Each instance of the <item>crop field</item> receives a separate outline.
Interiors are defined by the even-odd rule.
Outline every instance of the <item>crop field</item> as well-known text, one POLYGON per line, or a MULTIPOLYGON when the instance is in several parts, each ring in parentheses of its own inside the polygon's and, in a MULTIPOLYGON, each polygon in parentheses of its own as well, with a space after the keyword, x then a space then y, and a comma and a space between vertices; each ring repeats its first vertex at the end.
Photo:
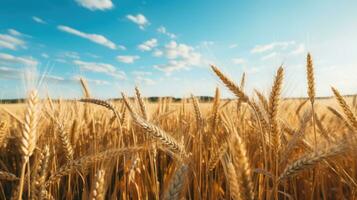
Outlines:
POLYGON ((135 88, 135 96, 129 97, 122 93, 120 99, 116 101, 93 99, 85 79, 81 79, 83 98, 69 101, 52 99, 49 97, 40 99, 36 89, 30 90, 25 104, 0 104, 0 199, 159 199, 240 199, 244 200, 265 199, 357 199, 357 161, 356 157, 357 105, 356 96, 346 97, 342 96, 337 88, 332 88, 331 93, 333 97, 325 99, 316 98, 312 60, 308 54, 306 70, 307 76, 308 99, 284 99, 280 94, 284 84, 284 67, 278 68, 271 89, 266 96, 260 90, 249 96, 244 92, 245 78, 243 74, 240 84, 235 83, 216 66, 210 66, 222 84, 211 92, 214 97, 212 102, 204 102, 194 96, 174 102, 171 98, 160 98, 158 102, 150 102, 142 96, 139 88, 135 88), (235 95, 236 99, 221 99, 220 94, 221 89, 227 89, 235 95))

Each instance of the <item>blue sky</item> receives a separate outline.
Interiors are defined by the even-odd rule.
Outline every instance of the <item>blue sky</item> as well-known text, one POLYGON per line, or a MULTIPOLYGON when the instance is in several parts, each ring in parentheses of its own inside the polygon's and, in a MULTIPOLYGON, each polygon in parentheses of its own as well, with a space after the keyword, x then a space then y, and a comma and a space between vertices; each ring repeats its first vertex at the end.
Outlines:
POLYGON ((313 54, 317 87, 317 94, 321 96, 331 95, 330 86, 335 86, 344 94, 357 93, 357 11, 357 2, 353 0, 340 2, 331 0, 271 1, 247 1, 229 0, 225 1, 207 0, 182 1, 178 0, 139 0, 135 1, 119 0, 38 0, 34 1, 2 0, 0 8, 0 98, 16 98, 25 96, 28 83, 24 79, 23 72, 37 70, 37 78, 41 80, 40 89, 44 95, 48 91, 52 97, 75 98, 81 97, 81 90, 78 81, 79 77, 85 77, 89 83, 93 96, 103 98, 118 97, 121 90, 132 95, 134 86, 138 85, 146 96, 187 96, 192 93, 196 95, 213 95, 215 86, 221 87, 226 98, 232 96, 222 85, 209 68, 210 63, 218 66, 233 79, 239 82, 242 73, 247 72, 247 91, 250 95, 254 87, 268 93, 275 71, 283 63, 285 71, 283 96, 306 96, 305 56, 308 51, 313 54))

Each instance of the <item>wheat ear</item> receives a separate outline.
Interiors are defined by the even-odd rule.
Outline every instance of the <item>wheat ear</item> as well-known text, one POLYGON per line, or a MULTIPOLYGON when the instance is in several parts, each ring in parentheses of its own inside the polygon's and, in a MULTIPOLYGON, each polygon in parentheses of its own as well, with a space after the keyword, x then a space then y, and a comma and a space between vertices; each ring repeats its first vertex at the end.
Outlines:
POLYGON ((212 112, 212 128, 214 135, 215 133, 217 124, 219 115, 220 96, 220 91, 218 87, 217 87, 215 91, 215 96, 213 101, 212 112))
POLYGON ((234 137, 235 138, 233 147, 234 149, 234 163, 233 163, 237 170, 239 187, 240 187, 241 195, 245 200, 253 200, 254 198, 252 176, 251 170, 247 153, 245 144, 244 143, 242 139, 238 134, 239 133, 235 132, 234 137))
POLYGON ((120 122, 121 118, 121 117, 119 113, 116 109, 110 102, 102 100, 90 98, 86 98, 88 99, 83 99, 79 100, 79 101, 87 103, 90 103, 105 107, 106 108, 112 111, 116 117, 120 122))
POLYGON ((63 149, 65 155, 66 161, 67 162, 69 162, 74 159, 73 158, 74 153, 73 148, 70 141, 68 137, 68 132, 66 132, 63 124, 62 123, 58 123, 58 134, 60 139, 61 145, 63 149))
POLYGON ((226 162, 226 173, 227 171, 226 178, 228 179, 229 187, 231 195, 231 196, 234 200, 238 200, 242 199, 240 193, 239 187, 238 185, 237 174, 234 166, 232 162, 228 162, 227 164, 226 162))
POLYGON ((92 191, 90 195, 90 200, 104 200, 105 198, 105 189, 104 185, 105 177, 105 170, 101 169, 99 169, 96 174, 95 177, 92 188, 92 191))
POLYGON ((344 113, 347 117, 349 121, 354 128, 356 131, 357 129, 357 120, 352 111, 344 99, 341 95, 338 90, 333 87, 331 87, 332 90, 336 98, 344 112, 344 113))
POLYGON ((16 181, 20 179, 15 175, 9 172, 3 171, 0 170, 0 180, 15 181, 16 181))
POLYGON ((192 95, 191 96, 192 102, 195 114, 197 126, 199 128, 201 128, 203 121, 203 119, 202 114, 200 109, 198 100, 192 95))
POLYGON ((269 104, 267 100, 263 94, 257 90, 255 90, 255 92, 260 102, 263 107, 264 111, 267 113, 269 110, 269 104))
POLYGON ((240 99, 244 102, 248 102, 249 100, 248 96, 232 81, 219 70, 216 66, 212 65, 211 66, 212 69, 216 74, 226 86, 226 87, 240 99))
POLYGON ((50 154, 48 145, 47 147, 46 145, 43 151, 40 156, 39 166, 36 172, 36 174, 34 180, 33 194, 36 200, 37 199, 43 199, 43 193, 47 192, 47 191, 44 185, 46 179, 49 161, 50 154))
POLYGON ((1 122, 0 125, 0 148, 4 146, 6 143, 6 142, 8 135, 8 126, 5 122, 1 122))
POLYGON ((145 104, 141 96, 141 95, 140 91, 138 87, 135 87, 136 97, 140 107, 141 113, 144 119, 147 120, 148 120, 148 118, 145 104))
POLYGON ((122 93, 123 100, 129 111, 136 124, 140 127, 151 137, 159 141, 166 146, 170 150, 177 153, 181 156, 186 156, 186 153, 183 146, 176 141, 173 137, 158 127, 145 120, 136 113, 133 108, 131 104, 124 93, 122 93))
POLYGON ((278 110, 280 98, 281 88, 282 90, 283 72, 283 68, 281 67, 280 66, 275 77, 275 80, 270 94, 269 103, 269 110, 268 114, 270 123, 270 128, 272 136, 272 142, 277 152, 280 147, 280 140, 278 124, 277 116, 278 114, 278 110))
POLYGON ((85 98, 89 98, 91 97, 89 88, 87 82, 84 78, 82 78, 81 76, 80 81, 83 91, 83 95, 85 98))
POLYGON ((28 162, 31 155, 32 155, 36 145, 37 139, 37 135, 38 113, 38 99, 37 92, 38 91, 34 90, 30 92, 30 93, 27 104, 27 108, 25 117, 25 121, 22 133, 22 136, 20 140, 20 148, 22 153, 23 159, 23 165, 21 171, 21 176, 19 186, 18 198, 21 200, 22 196, 24 180, 25 176, 26 165, 28 162))
POLYGON ((307 71, 308 89, 308 94, 311 104, 314 104, 315 98, 315 87, 314 74, 313 63, 312 58, 310 53, 308 53, 307 56, 307 71))
POLYGON ((167 200, 180 200, 182 196, 183 188, 184 190, 185 181, 187 177, 188 169, 188 165, 186 164, 182 164, 174 173, 170 180, 168 184, 168 187, 164 193, 162 199, 167 200))
POLYGON ((282 180, 289 177, 294 175, 303 170, 310 168, 314 166, 319 162, 330 157, 332 157, 338 155, 342 153, 347 149, 346 145, 342 144, 337 144, 339 145, 332 146, 326 149, 315 151, 315 152, 304 155, 294 162, 285 168, 285 169, 282 173, 279 178, 279 180, 282 180))
POLYGON ((214 170, 217 164, 221 158, 226 152, 228 147, 227 143, 224 142, 219 148, 218 150, 213 150, 212 154, 207 165, 208 166, 208 170, 210 171, 214 170))
POLYGON ((58 180, 63 176, 67 175, 71 173, 75 170, 77 169, 78 170, 85 169, 97 162, 104 161, 111 159, 124 154, 135 153, 144 149, 143 147, 126 147, 128 148, 114 149, 108 150, 92 155, 84 156, 79 159, 75 160, 73 160, 63 166, 51 175, 48 179, 45 184, 46 187, 50 185, 58 180))

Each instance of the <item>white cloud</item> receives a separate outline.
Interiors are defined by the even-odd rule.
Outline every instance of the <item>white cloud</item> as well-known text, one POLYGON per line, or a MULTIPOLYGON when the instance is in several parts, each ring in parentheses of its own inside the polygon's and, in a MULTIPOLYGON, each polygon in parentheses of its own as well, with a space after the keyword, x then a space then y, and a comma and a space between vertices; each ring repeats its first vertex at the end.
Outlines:
POLYGON ((48 75, 44 75, 43 78, 44 79, 47 81, 65 81, 66 79, 62 77, 58 76, 50 75, 46 74, 48 75))
POLYGON ((228 48, 233 49, 238 47, 238 45, 236 44, 232 44, 228 46, 230 47, 228 48))
POLYGON ((136 16, 134 15, 128 15, 126 16, 127 18, 128 19, 138 25, 139 25, 139 28, 143 30, 144 28, 145 30, 145 27, 149 25, 149 22, 143 14, 137 14, 136 16))
POLYGON ((67 63, 67 61, 63 59, 59 58, 54 60, 54 61, 61 63, 67 63))
POLYGON ((156 83, 157 82, 153 80, 153 79, 140 76, 136 76, 138 77, 135 77, 135 81, 138 83, 141 83, 147 85, 155 85, 156 83))
POLYGON ((112 0, 75 0, 79 5, 83 7, 93 11, 94 10, 106 10, 114 8, 114 6, 112 2, 112 0))
POLYGON ((42 24, 47 24, 47 22, 40 18, 35 16, 33 16, 32 19, 36 22, 42 24))
POLYGON ((214 45, 214 42, 212 41, 204 41, 203 40, 202 45, 208 47, 206 46, 210 46, 214 45))
POLYGON ((277 52, 273 52, 269 54, 262 57, 261 60, 268 60, 273 58, 279 55, 278 54, 277 52))
POLYGON ((294 45, 295 43, 295 41, 286 41, 282 42, 274 42, 269 44, 263 45, 256 45, 251 51, 251 53, 261 53, 272 50, 276 48, 280 48, 284 49, 291 45, 294 45))
POLYGON ((11 64, 18 64, 24 66, 37 66, 38 63, 37 60, 36 60, 31 57, 19 57, 8 54, 2 53, 0 53, 0 63, 11 64))
POLYGON ((147 76, 152 75, 152 72, 144 71, 135 71, 131 72, 133 75, 138 76, 147 76))
POLYGON ((14 36, 21 36, 24 35, 20 32, 14 29, 8 29, 8 33, 14 36))
POLYGON ((163 54, 164 53, 160 50, 156 50, 153 52, 153 56, 157 57, 161 57, 163 54))
POLYGON ((124 63, 131 64, 135 62, 135 60, 139 59, 141 57, 134 55, 136 56, 127 55, 125 56, 117 56, 116 59, 120 62, 124 63))
POLYGON ((79 60, 74 60, 73 63, 78 66, 81 70, 86 71, 94 72, 103 73, 110 76, 114 77, 121 80, 126 79, 126 75, 125 72, 118 70, 112 65, 111 64, 92 62, 87 62, 79 60))
POLYGON ((175 39, 176 37, 176 35, 167 31, 167 30, 164 26, 160 26, 157 30, 157 32, 161 33, 162 34, 166 35, 172 39, 175 39))
POLYGON ((64 52, 60 54, 59 53, 59 57, 64 57, 73 59, 77 59, 77 61, 80 57, 78 53, 73 51, 68 51, 64 52))
POLYGON ((195 51, 194 48, 188 45, 184 44, 179 44, 174 41, 172 41, 166 45, 165 46, 165 55, 168 60, 168 63, 161 65, 155 65, 154 68, 158 70, 162 71, 169 75, 174 71, 185 69, 188 70, 193 66, 197 66, 201 65, 203 61, 202 62, 201 54, 195 51))
POLYGON ((47 53, 43 53, 40 55, 44 58, 49 58, 49 55, 47 53))
POLYGON ((22 40, 13 36, 6 34, 0 34, 0 48, 8 48, 6 49, 16 50, 20 47, 25 49, 26 48, 26 44, 25 41, 22 40))
MULTIPOLYGON (((109 85, 110 83, 108 81, 95 79, 91 79, 85 78, 85 79, 88 83, 92 83, 98 85, 109 85)), ((80 81, 81 77, 82 76, 75 76, 71 78, 71 80, 76 81, 80 81)))
POLYGON ((115 49, 119 48, 124 49, 126 48, 122 46, 118 46, 114 43, 102 35, 97 34, 93 34, 82 32, 73 28, 67 26, 59 25, 57 28, 62 31, 78 36, 89 40, 95 43, 102 45, 111 49, 115 49))
POLYGON ((158 44, 158 43, 157 39, 153 38, 151 39, 146 41, 138 46, 139 49, 143 51, 151 51, 152 49, 153 48, 157 46, 158 44))
POLYGON ((294 55, 299 55, 305 52, 306 50, 305 49, 305 45, 303 44, 299 44, 296 49, 295 49, 289 54, 294 55))
POLYGON ((0 80, 3 79, 7 80, 8 79, 20 79, 22 78, 24 74, 23 71, 18 69, 5 67, 0 67, 0 80))
POLYGON ((233 58, 232 61, 233 64, 240 65, 245 63, 246 61, 242 58, 233 58))

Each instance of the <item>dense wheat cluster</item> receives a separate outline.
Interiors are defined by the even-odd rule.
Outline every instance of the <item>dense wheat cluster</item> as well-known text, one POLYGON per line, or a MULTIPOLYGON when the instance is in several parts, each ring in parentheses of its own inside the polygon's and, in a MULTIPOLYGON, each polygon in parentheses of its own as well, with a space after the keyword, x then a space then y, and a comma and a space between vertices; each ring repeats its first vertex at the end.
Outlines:
POLYGON ((16 109, 1 104, 0 127, 0 199, 146 199, 240 199, 244 200, 263 199, 355 199, 357 195, 357 160, 355 139, 357 132, 357 97, 347 98, 342 96, 336 87, 331 92, 336 98, 328 103, 315 99, 314 70, 311 54, 307 56, 307 99, 294 100, 281 98, 281 93, 284 83, 284 66, 279 67, 273 80, 271 91, 265 93, 257 91, 251 96, 246 93, 244 87, 246 79, 244 73, 240 84, 235 83, 216 66, 210 66, 224 87, 231 91, 237 99, 220 99, 220 88, 216 88, 212 102, 202 102, 195 95, 176 103, 170 98, 162 98, 156 103, 150 102, 141 95, 139 88, 135 88, 135 97, 129 98, 123 93, 119 101, 105 101, 91 98, 90 89, 84 79, 80 80, 83 90, 83 99, 75 101, 55 100, 48 98, 39 98, 36 89, 30 90, 26 105, 17 105, 16 109))

